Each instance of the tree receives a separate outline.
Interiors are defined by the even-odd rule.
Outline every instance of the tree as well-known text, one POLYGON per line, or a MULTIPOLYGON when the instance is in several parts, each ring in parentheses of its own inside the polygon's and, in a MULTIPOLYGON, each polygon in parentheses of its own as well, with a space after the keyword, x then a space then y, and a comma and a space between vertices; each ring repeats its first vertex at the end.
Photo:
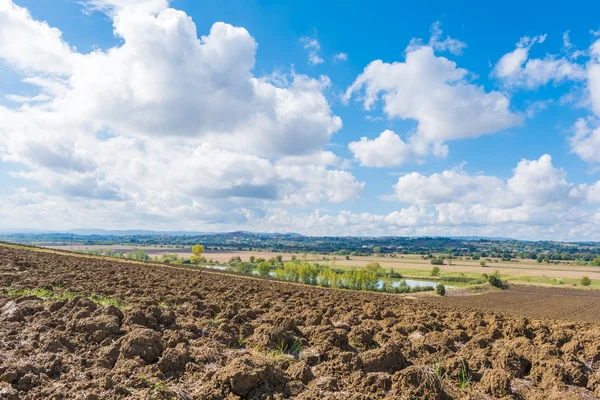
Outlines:
POLYGON ((270 271, 270 264, 266 262, 262 262, 257 266, 257 270, 258 274, 264 277, 268 276, 270 271))
POLYGON ((251 263, 247 262, 237 262, 233 264, 232 264, 230 268, 234 270, 236 272, 246 274, 251 274, 253 269, 253 265, 251 263))
POLYGON ((438 283, 436 286, 436 293, 441 296, 445 296, 446 292, 445 285, 441 283, 438 283))
POLYGON ((373 247, 373 252, 375 255, 379 255, 381 252, 381 247, 377 246, 375 247, 373 247))
POLYGON ((192 255, 190 258, 191 263, 195 264, 199 264, 199 263, 204 261, 204 257, 202 257, 203 251, 204 253, 204 248, 201 244, 197 244, 192 247, 192 255))
POLYGON ((436 266, 434 267, 433 267, 430 274, 432 275, 430 276, 439 276, 440 274, 440 268, 436 266))
POLYGON ((592 283, 591 279, 587 276, 583 276, 580 282, 580 284, 583 286, 590 286, 592 283))
POLYGON ((377 274, 381 269, 380 263, 374 262, 366 265, 364 268, 367 272, 373 272, 377 274))
POLYGON ((434 258, 436 257, 432 258, 431 257, 430 263, 433 265, 444 265, 444 261, 440 258, 434 258))
POLYGON ((277 255, 276 258, 277 262, 281 263, 282 261, 282 255, 277 255))
POLYGON ((486 267, 486 263, 483 259, 482 261, 481 259, 480 264, 482 267, 486 267))
POLYGON ((250 256, 249 259, 250 262, 253 263, 255 262, 256 258, 255 256, 250 256))

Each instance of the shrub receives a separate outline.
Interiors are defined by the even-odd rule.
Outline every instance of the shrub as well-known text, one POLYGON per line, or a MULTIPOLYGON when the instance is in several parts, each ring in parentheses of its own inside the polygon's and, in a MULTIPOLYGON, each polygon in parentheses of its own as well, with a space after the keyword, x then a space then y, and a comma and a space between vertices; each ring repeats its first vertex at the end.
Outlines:
POLYGON ((177 254, 175 253, 164 253, 161 258, 161 262, 166 263, 176 263, 179 259, 177 254))
POLYGON ((450 282, 472 283, 476 280, 476 279, 465 276, 444 276, 439 278, 441 281, 450 282))
POLYGON ((253 265, 251 263, 247 262, 236 262, 231 265, 231 269, 236 272, 246 274, 251 274, 253 269, 253 265))
POLYGON ((508 286, 506 282, 501 280, 499 271, 496 270, 494 273, 488 276, 487 274, 483 274, 484 277, 488 282, 491 286, 503 289, 507 287, 508 286))
POLYGON ((394 290, 392 279, 388 276, 386 276, 383 280, 383 284, 381 288, 382 291, 387 292, 393 292, 394 290))
POLYGON ((264 277, 268 276, 270 271, 270 266, 268 263, 264 262, 258 264, 257 269, 258 274, 264 277))
POLYGON ((440 268, 436 266, 434 267, 433 267, 430 273, 431 276, 439 276, 440 274, 440 268))
POLYGON ((441 296, 445 296, 446 292, 445 285, 441 283, 438 283, 435 289, 437 294, 441 296))
POLYGON ((137 249, 134 248, 131 252, 127 253, 126 254, 126 258, 129 259, 135 260, 148 261, 150 260, 150 256, 143 250, 137 249))
POLYGON ((481 259, 480 264, 482 267, 486 267, 486 263, 483 259, 482 261, 481 259))
POLYGON ((590 286, 592 282, 590 278, 587 276, 583 276, 580 282, 580 284, 583 286, 590 286))
POLYGON ((430 263, 433 265, 444 265, 444 263, 443 259, 439 258, 431 258, 430 263))
POLYGON ((405 280, 401 280, 399 283, 399 285, 395 287, 395 292, 398 293, 408 293, 410 292, 410 288, 405 280))

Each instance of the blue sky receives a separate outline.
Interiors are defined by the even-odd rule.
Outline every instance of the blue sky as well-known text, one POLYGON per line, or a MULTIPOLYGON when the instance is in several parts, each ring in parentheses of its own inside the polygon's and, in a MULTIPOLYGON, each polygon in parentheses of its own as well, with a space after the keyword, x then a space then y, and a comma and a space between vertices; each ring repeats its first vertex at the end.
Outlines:
POLYGON ((504 2, 501 7, 475 2, 446 3, 346 2, 342 8, 337 2, 109 0, 71 1, 0 0, 0 140, 0 229, 69 229, 73 228, 290 231, 330 235, 487 235, 533 239, 600 240, 600 129, 600 53, 598 7, 588 2, 574 2, 568 7, 546 3, 504 2))

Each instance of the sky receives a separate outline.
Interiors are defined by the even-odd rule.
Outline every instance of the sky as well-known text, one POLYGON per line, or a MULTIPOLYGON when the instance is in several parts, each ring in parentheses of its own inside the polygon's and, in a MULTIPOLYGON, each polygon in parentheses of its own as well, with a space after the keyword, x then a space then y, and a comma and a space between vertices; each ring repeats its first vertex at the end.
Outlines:
POLYGON ((309 235, 484 236, 537 240, 600 241, 600 18, 600 5, 589 1, 557 2, 432 2, 354 1, 335 1, 193 0, 0 0, 0 230, 34 229, 65 230, 86 228, 215 231, 295 232, 309 235))

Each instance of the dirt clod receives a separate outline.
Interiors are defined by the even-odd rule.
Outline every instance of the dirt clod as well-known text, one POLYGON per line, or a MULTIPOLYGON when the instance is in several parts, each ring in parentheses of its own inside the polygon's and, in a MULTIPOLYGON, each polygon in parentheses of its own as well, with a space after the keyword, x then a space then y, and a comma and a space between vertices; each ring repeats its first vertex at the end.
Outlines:
POLYGON ((121 346, 121 355, 125 358, 132 358, 139 357, 147 363, 152 363, 157 361, 162 354, 163 348, 160 335, 156 331, 145 328, 136 328, 124 336, 121 346))

